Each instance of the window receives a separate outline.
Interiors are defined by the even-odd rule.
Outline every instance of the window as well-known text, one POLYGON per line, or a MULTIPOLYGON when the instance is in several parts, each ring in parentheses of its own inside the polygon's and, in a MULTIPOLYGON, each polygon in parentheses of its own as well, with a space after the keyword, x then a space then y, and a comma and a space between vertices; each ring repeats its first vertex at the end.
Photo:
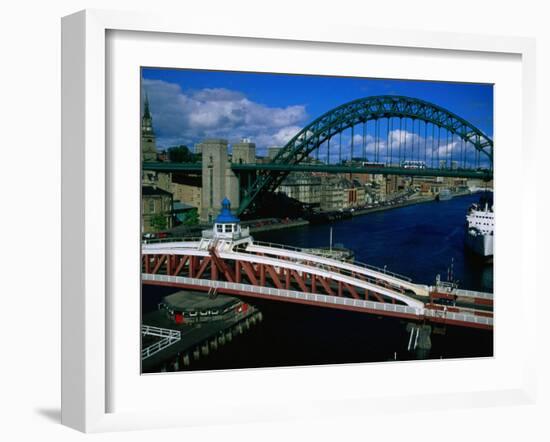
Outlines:
POLYGON ((221 233, 222 231, 223 233, 223 225, 219 224, 217 224, 216 227, 217 232, 221 233))
POLYGON ((213 176, 211 168, 209 171, 209 204, 212 208, 213 204, 213 176))

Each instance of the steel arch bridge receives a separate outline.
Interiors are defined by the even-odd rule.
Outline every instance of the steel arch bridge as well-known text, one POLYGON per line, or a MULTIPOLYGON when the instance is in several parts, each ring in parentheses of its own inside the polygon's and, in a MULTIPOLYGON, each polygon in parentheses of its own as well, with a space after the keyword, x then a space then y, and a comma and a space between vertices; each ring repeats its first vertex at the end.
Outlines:
POLYGON ((482 160, 489 177, 493 174, 493 140, 472 124, 452 112, 437 105, 419 99, 403 96, 385 95, 366 97, 349 102, 332 109, 303 128, 288 142, 272 160, 271 169, 261 171, 243 196, 236 214, 241 214, 261 195, 276 189, 290 172, 288 166, 297 165, 307 159, 312 152, 317 151, 317 159, 321 149, 325 147, 327 161, 330 165, 331 157, 331 141, 336 135, 340 137, 339 157, 342 163, 342 133, 347 130, 351 130, 350 160, 353 161, 356 135, 354 131, 356 126, 362 125, 363 132, 360 149, 364 152, 362 158, 366 159, 366 146, 365 127, 369 121, 375 121, 373 154, 374 162, 380 165, 401 167, 406 160, 424 160, 424 166, 431 160, 432 168, 435 160, 437 168, 457 167, 463 170, 480 170, 482 160), (441 129, 445 132, 446 144, 441 145, 441 129), (407 133, 409 119, 412 126, 412 137, 407 133), (418 136, 415 136, 415 125, 418 121, 418 136), (421 121, 423 122, 424 136, 421 136, 421 121), (383 141, 381 135, 385 130, 387 138, 383 141), (431 124, 431 139, 427 130, 431 124), (435 135, 437 126, 437 146, 435 135), (406 144, 410 137, 410 146, 406 144), (278 171, 277 166, 283 166, 278 171))

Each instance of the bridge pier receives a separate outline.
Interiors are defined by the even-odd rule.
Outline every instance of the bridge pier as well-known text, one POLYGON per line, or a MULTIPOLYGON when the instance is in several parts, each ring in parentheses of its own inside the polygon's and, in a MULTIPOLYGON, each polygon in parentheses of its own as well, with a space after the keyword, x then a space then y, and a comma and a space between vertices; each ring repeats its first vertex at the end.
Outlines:
POLYGON ((218 341, 217 337, 214 337, 210 342, 209 347, 214 351, 218 349, 218 341))
POLYGON ((190 357, 188 353, 185 353, 182 357, 182 363, 184 367, 189 367, 190 365, 190 357))
POLYGON ((208 342, 204 342, 201 346, 201 355, 204 356, 208 356, 209 354, 209 346, 208 342))
POLYGON ((225 338, 226 342, 228 342, 228 343, 232 341, 233 335, 232 331, 230 330, 226 333, 225 338))
POLYGON ((425 359, 429 357, 432 344, 431 343, 431 337, 432 327, 426 324, 408 323, 406 329, 409 334, 407 349, 410 352, 414 352, 417 359, 425 359))

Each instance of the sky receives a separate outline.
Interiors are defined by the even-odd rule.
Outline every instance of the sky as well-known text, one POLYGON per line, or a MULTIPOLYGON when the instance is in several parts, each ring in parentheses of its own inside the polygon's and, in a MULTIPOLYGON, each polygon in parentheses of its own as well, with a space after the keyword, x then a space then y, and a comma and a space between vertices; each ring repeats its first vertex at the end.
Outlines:
MULTIPOLYGON (((142 68, 141 98, 147 93, 153 118, 153 125, 157 138, 157 148, 162 149, 181 144, 191 147, 205 138, 225 138, 231 143, 246 137, 256 143, 258 154, 265 153, 268 146, 281 146, 307 124, 331 109, 358 98, 377 95, 402 95, 421 99, 438 105, 464 118, 492 138, 493 132, 493 85, 422 81, 253 73, 174 69, 142 68)), ((409 139, 414 143, 415 136, 410 127, 401 130, 392 127, 391 137, 402 141, 409 139)), ((367 127, 367 146, 374 140, 367 127)), ((351 145, 351 136, 346 136, 344 142, 351 145)), ((448 146, 457 148, 456 141, 448 146)))

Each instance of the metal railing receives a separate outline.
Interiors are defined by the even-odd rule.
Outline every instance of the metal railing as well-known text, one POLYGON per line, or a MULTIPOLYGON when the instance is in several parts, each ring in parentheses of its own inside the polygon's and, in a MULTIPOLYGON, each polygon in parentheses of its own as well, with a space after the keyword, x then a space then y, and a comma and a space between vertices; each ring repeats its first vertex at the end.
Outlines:
MULTIPOLYGON (((254 240, 252 245, 273 248, 314 255, 335 261, 335 263, 340 264, 340 262, 327 255, 327 252, 310 248, 302 248, 286 245, 254 240)), ((212 231, 208 230, 203 231, 206 236, 202 237, 174 237, 158 239, 144 240, 142 244, 168 243, 175 242, 200 242, 202 238, 211 239, 213 238, 212 231)), ((353 265, 377 272, 394 278, 401 279, 408 282, 412 282, 411 278, 395 272, 389 271, 386 269, 354 260, 353 262, 347 263, 353 265)), ((236 240, 247 237, 249 236, 248 229, 243 229, 241 233, 234 233, 231 239, 236 240)))
POLYGON ((492 299, 494 298, 494 294, 489 292, 482 292, 470 290, 459 289, 455 289, 453 293, 457 295, 458 296, 467 297, 471 297, 485 299, 492 299))
MULTIPOLYGON (((218 232, 217 236, 221 239, 232 240, 237 240, 249 237, 250 233, 249 228, 242 228, 240 232, 218 232)), ((215 235, 212 230, 202 230, 202 238, 207 239, 213 239, 215 235)))
MULTIPOLYGON (((304 272, 309 272, 317 270, 325 272, 328 277, 341 277, 350 278, 347 282, 355 286, 362 287, 400 301, 410 305, 419 302, 406 294, 404 289, 400 287, 398 282, 386 281, 375 276, 362 273, 345 267, 339 266, 340 262, 336 260, 325 258, 330 264, 315 261, 311 263, 311 255, 305 254, 302 259, 296 257, 292 260, 288 261, 279 259, 278 255, 274 253, 275 257, 264 257, 272 261, 271 265, 286 267, 290 264, 294 265, 299 273, 304 272), (370 285, 365 288, 364 284, 370 285)), ((253 250, 249 252, 247 247, 238 247, 233 250, 229 249, 220 251, 225 259, 235 259, 244 258, 244 256, 253 257, 257 256, 253 250)), ((212 240, 202 240, 197 250, 202 250, 205 252, 207 248, 212 247, 212 240)), ((345 263, 349 265, 354 264, 345 263)))
POLYGON ((241 253, 233 251, 228 253, 221 253, 220 256, 226 259, 243 260, 255 263, 261 262, 272 266, 276 268, 285 268, 296 271, 300 276, 304 273, 313 274, 329 279, 343 282, 356 287, 359 287, 399 301, 409 305, 423 305, 423 303, 413 297, 406 294, 404 289, 400 287, 395 287, 396 284, 391 283, 351 270, 344 268, 335 269, 329 265, 317 262, 310 266, 311 256, 303 260, 296 259, 292 260, 286 260, 279 257, 261 256, 254 253, 241 253))
MULTIPOLYGON (((322 252, 307 248, 301 248, 285 245, 253 240, 252 246, 266 247, 313 255, 332 260, 337 264, 341 264, 341 262, 334 259, 322 252)), ((394 272, 388 271, 384 268, 381 268, 355 260, 352 262, 346 262, 346 263, 377 272, 394 278, 401 279, 407 282, 412 282, 412 279, 406 276, 394 272)), ((161 239, 144 241, 143 244, 147 244, 181 242, 199 242, 205 238, 195 237, 173 238, 165 238, 161 239)), ((250 236, 243 231, 241 234, 234 234, 233 240, 250 236)), ((205 231, 209 233, 207 239, 212 239, 211 231, 205 231)), ((239 249, 240 252, 246 252, 246 249, 239 249)), ((319 263, 319 267, 323 266, 319 263)))
POLYGON ((142 325, 141 332, 143 336, 153 336, 162 338, 162 339, 147 347, 141 350, 141 354, 142 360, 146 359, 151 356, 172 345, 181 340, 181 332, 177 330, 166 329, 147 325, 142 325))
POLYGON ((453 286, 437 285, 430 287, 430 291, 449 294, 459 296, 459 297, 476 298, 491 300, 494 298, 494 294, 489 292, 483 292, 463 289, 459 289, 453 286))
POLYGON ((171 282, 208 288, 227 289, 250 293, 254 293, 284 298, 297 299, 307 301, 312 301, 329 304, 350 306, 383 311, 405 313, 418 316, 421 315, 424 309, 399 304, 383 303, 373 301, 327 295, 322 294, 306 293, 297 291, 267 287, 223 281, 216 281, 193 278, 154 274, 142 274, 142 280, 162 282, 171 282))
MULTIPOLYGON (((336 269, 330 265, 318 262, 309 265, 305 264, 306 259, 301 260, 296 257, 294 261, 281 261, 280 266, 284 268, 285 264, 291 263, 303 266, 307 268, 314 267, 321 270, 334 274, 335 273, 339 275, 347 276, 361 281, 366 282, 377 285, 379 285, 379 281, 374 278, 370 277, 366 275, 361 275, 364 279, 357 278, 356 273, 348 269, 339 267, 336 269)), ((254 256, 254 252, 243 248, 238 250, 238 253, 243 253, 254 256)), ((270 259, 278 259, 277 257, 270 259)))
MULTIPOLYGON (((301 253, 310 254, 328 259, 335 262, 337 266, 342 264, 341 262, 326 256, 321 253, 317 253, 313 250, 272 243, 259 241, 254 241, 252 246, 268 247, 270 248, 281 249, 301 253)), ((380 268, 375 266, 357 261, 354 260, 352 263, 346 262, 348 264, 374 271, 397 279, 401 279, 407 282, 412 282, 412 279, 408 277, 394 272, 388 271, 384 268, 380 268)))
POLYGON ((479 316, 472 314, 460 313, 443 310, 425 309, 424 316, 428 317, 448 319, 457 321, 462 322, 467 322, 484 325, 493 326, 493 317, 479 316))
POLYGON ((142 240, 142 244, 153 244, 159 243, 182 242, 197 242, 201 240, 201 237, 191 236, 187 237, 170 237, 150 239, 144 239, 142 240))
MULTIPOLYGON (((318 257, 318 255, 313 255, 302 252, 301 250, 293 247, 286 248, 294 253, 299 253, 302 255, 295 257, 291 260, 281 260, 279 255, 271 251, 267 251, 266 255, 274 255, 271 257, 264 257, 270 260, 273 266, 286 267, 290 264, 294 265, 296 271, 300 274, 303 272, 311 272, 315 273, 319 271, 326 273, 325 277, 347 278, 343 282, 375 292, 379 294, 399 301, 410 306, 420 302, 408 294, 402 286, 403 281, 398 281, 386 280, 380 276, 365 273, 361 272, 361 266, 358 271, 345 266, 355 266, 354 264, 348 263, 341 263, 340 261, 322 257, 328 262, 319 262, 320 260, 311 260, 312 256, 318 257)), ((230 241, 224 247, 219 250, 225 259, 232 259, 239 260, 239 253, 243 259, 245 254, 248 257, 253 257, 257 255, 254 249, 250 250, 248 246, 233 248, 230 241)), ((202 239, 196 250, 203 250, 203 252, 212 247, 212 240, 202 239)), ((259 244, 259 248, 264 247, 259 244)), ((162 253, 171 253, 168 251, 162 253)), ((217 248, 215 244, 213 248, 217 248)))
POLYGON ((493 318, 471 314, 459 313, 442 310, 437 310, 426 308, 420 308, 397 304, 383 303, 367 300, 339 297, 321 294, 307 293, 296 291, 222 281, 217 281, 153 274, 142 274, 143 280, 163 282, 171 282, 208 288, 225 289, 284 298, 318 302, 327 304, 348 306, 380 311, 385 312, 400 313, 422 317, 443 318, 456 321, 492 326, 493 324, 493 318))

